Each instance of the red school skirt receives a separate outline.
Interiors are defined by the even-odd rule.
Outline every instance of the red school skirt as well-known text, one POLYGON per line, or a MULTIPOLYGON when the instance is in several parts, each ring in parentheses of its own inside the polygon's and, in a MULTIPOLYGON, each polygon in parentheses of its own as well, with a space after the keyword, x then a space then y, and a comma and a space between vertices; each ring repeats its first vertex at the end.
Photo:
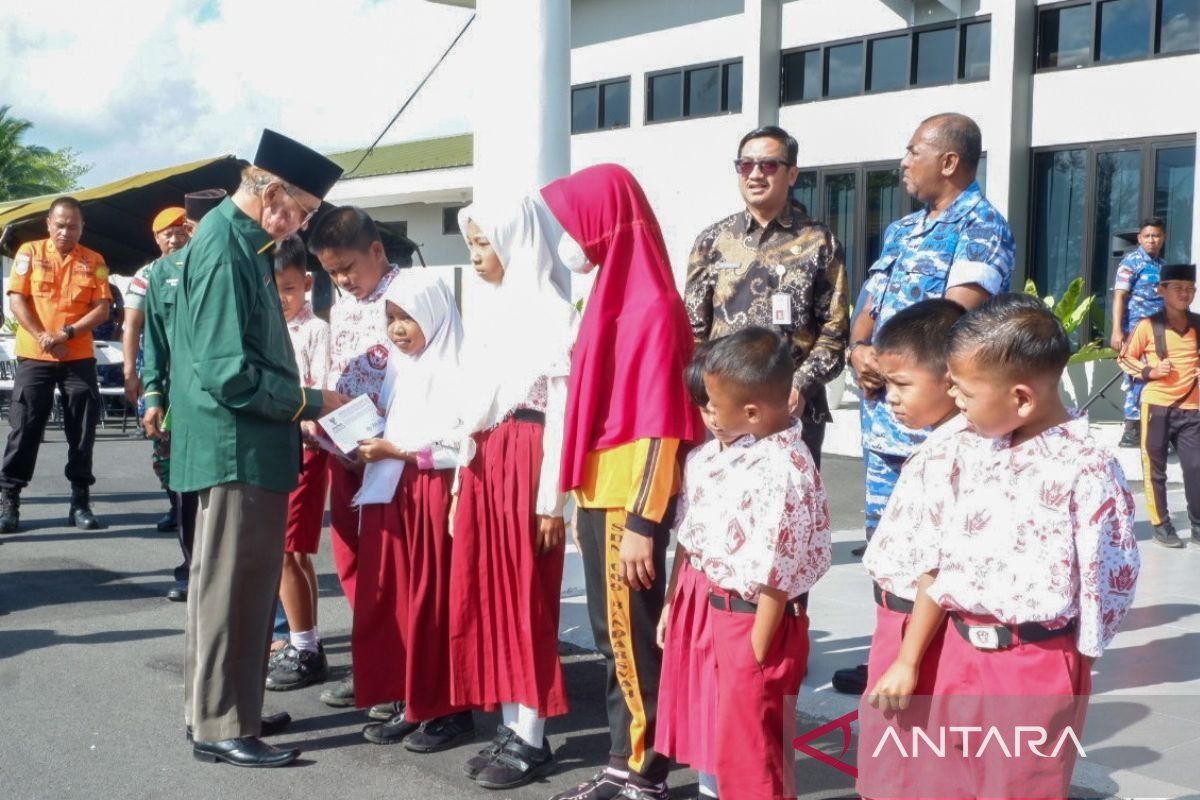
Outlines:
POLYGON ((509 418, 491 431, 476 434, 477 456, 460 474, 461 483, 455 522, 450 588, 453 605, 450 616, 451 694, 454 703, 491 710, 506 702, 534 708, 542 719, 564 714, 568 709, 558 648, 561 589, 565 544, 542 556, 536 553, 537 519, 535 509, 542 458, 543 424, 509 418))
POLYGON ((718 704, 717 664, 711 619, 712 611, 708 595, 709 582, 703 572, 695 569, 685 556, 678 577, 676 590, 671 602, 665 640, 659 692, 655 747, 658 751, 699 772, 716 773, 717 708, 718 704))
POLYGON ((411 464, 406 466, 392 503, 364 505, 358 540, 358 569, 351 641, 356 703, 360 708, 396 700, 406 700, 408 718, 418 722, 463 710, 450 703, 449 668, 449 581, 451 546, 449 515, 452 470, 420 470, 411 464))

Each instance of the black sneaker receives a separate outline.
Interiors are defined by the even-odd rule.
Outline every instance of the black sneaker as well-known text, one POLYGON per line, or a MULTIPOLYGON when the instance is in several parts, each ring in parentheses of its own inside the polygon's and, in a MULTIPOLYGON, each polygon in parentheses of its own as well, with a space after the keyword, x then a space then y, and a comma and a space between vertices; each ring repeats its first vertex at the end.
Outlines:
POLYGON ((867 545, 863 543, 863 545, 856 547, 851 550, 852 555, 859 558, 863 557, 867 549, 867 545))
POLYGON ((657 786, 648 787, 629 782, 617 797, 623 800, 669 800, 669 789, 665 782, 657 786))
POLYGON ((553 796, 550 800, 613 800, 618 797, 627 786, 627 780, 615 777, 603 768, 590 779, 570 789, 553 796))
POLYGON ((555 766, 555 760, 548 741, 544 739, 541 748, 532 747, 519 737, 512 735, 492 760, 476 777, 476 783, 481 787, 494 790, 509 789, 524 785, 552 771, 555 766))
POLYGON ((289 651, 295 650, 285 638, 283 646, 271 651, 268 660, 268 671, 272 670, 285 658, 289 656, 289 651))
POLYGON ((266 679, 265 689, 273 691, 286 691, 302 688, 325 680, 328 670, 328 664, 323 648, 319 645, 319 651, 300 650, 290 645, 284 648, 284 655, 270 671, 266 679))
POLYGON ((477 754, 468 760, 464 766, 464 773, 468 777, 474 779, 490 764, 501 750, 515 735, 513 730, 502 724, 498 726, 496 735, 488 745, 477 754))
POLYGON ((393 701, 386 703, 378 704, 371 707, 367 713, 368 718, 375 721, 385 721, 398 714, 402 715, 405 709, 405 701, 393 701))
POLYGON ((351 707, 355 705, 354 694, 354 683, 352 672, 334 686, 324 690, 319 697, 322 703, 333 707, 351 707))
POLYGON ((367 741, 377 744, 395 744, 399 743, 419 729, 422 724, 405 720, 403 712, 393 716, 385 722, 368 724, 362 730, 363 736, 367 741))
POLYGON ((472 712, 465 711, 425 721, 421 724, 419 729, 404 741, 405 748, 416 753, 433 753, 448 749, 468 739, 474 738, 475 731, 472 712))
POLYGON ((1177 534, 1172 523, 1168 521, 1161 525, 1154 527, 1154 532, 1153 537, 1155 542, 1165 547, 1175 549, 1184 547, 1184 543, 1177 534))
POLYGON ((835 690, 843 694, 861 695, 865 692, 868 679, 866 664, 835 671, 832 680, 832 685, 835 690))

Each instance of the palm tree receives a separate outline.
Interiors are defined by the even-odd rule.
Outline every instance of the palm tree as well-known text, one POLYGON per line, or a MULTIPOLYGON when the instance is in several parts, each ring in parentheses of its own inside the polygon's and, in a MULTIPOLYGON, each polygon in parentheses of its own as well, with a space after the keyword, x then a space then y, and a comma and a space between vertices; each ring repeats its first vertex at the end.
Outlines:
POLYGON ((71 151, 53 151, 42 146, 21 144, 22 138, 34 125, 27 120, 9 116, 10 106, 4 105, 0 107, 0 201, 54 193, 75 188, 75 180, 80 174, 73 169, 64 172, 62 166, 63 160, 60 156, 65 153, 68 166, 72 160, 71 151))

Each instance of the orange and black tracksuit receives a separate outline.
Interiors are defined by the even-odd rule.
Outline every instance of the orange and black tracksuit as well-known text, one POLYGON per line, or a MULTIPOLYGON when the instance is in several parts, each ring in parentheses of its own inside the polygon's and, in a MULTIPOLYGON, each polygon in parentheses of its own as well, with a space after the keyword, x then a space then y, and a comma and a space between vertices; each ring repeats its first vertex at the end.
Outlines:
POLYGON ((582 484, 575 492, 579 506, 578 531, 587 592, 588 611, 597 646, 607 661, 607 711, 611 737, 610 768, 629 771, 651 784, 665 782, 670 761, 653 749, 661 655, 656 642, 656 629, 663 606, 666 581, 666 555, 674 513, 674 499, 680 488, 679 439, 646 438, 588 455, 582 484), (631 589, 625 582, 623 565, 619 556, 623 538, 628 535, 652 537, 654 544, 655 578, 652 589, 631 589))
POLYGON ((1169 446, 1174 444, 1182 468, 1188 513, 1192 526, 1200 526, 1200 391, 1196 382, 1200 365, 1200 316, 1188 314, 1188 326, 1179 331, 1166 322, 1165 311, 1140 320, 1130 335, 1119 359, 1120 368, 1130 375, 1146 382, 1141 398, 1141 443, 1145 489, 1151 523, 1156 527, 1170 520, 1166 499, 1166 464, 1169 446), (1151 378, 1151 371, 1163 358, 1170 359, 1172 370, 1166 377, 1151 378))

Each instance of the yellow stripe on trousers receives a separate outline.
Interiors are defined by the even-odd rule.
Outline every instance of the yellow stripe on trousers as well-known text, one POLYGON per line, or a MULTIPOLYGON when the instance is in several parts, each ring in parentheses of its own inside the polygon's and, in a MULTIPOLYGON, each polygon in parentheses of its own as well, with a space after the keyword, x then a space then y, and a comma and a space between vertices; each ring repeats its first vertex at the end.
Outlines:
POLYGON ((1147 443, 1150 414, 1150 404, 1143 402, 1141 408, 1140 430, 1141 436, 1141 452, 1143 472, 1144 489, 1151 525, 1156 526, 1163 524, 1163 517, 1157 506, 1153 483, 1151 463, 1147 443))
POLYGON ((622 509, 607 509, 605 518, 606 528, 605 576, 607 585, 607 616, 610 642, 613 651, 616 676, 631 716, 629 735, 631 746, 629 766, 634 772, 642 773, 646 758, 646 741, 647 721, 640 688, 631 630, 632 623, 629 611, 630 587, 625 583, 623 565, 620 558, 620 550, 624 535, 626 511, 622 509))

